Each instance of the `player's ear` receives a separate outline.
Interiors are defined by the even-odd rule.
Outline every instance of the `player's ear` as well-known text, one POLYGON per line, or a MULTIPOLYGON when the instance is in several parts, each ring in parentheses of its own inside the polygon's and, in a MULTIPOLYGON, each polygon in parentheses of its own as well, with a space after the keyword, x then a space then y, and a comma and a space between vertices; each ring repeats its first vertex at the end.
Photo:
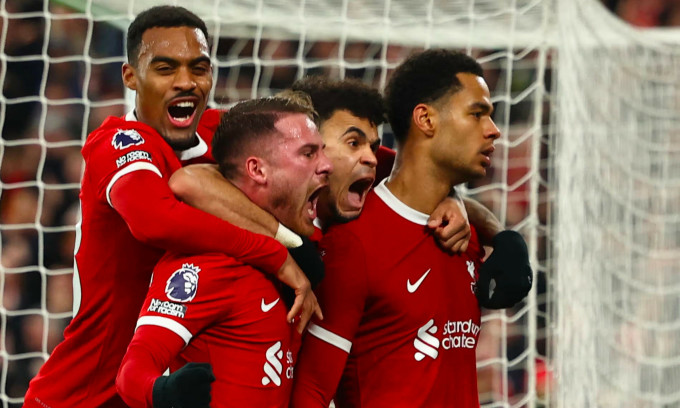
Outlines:
POLYGON ((251 156, 247 158, 245 164, 245 168, 246 176, 254 181, 258 184, 264 184, 267 182, 268 172, 264 162, 261 158, 251 156))
POLYGON ((427 136, 433 136, 436 126, 438 118, 436 110, 428 104, 420 103, 413 108, 412 115, 412 122, 414 126, 427 136))
POLYGON ((136 91, 137 89, 137 76, 136 71, 134 67, 128 63, 124 63, 122 67, 122 77, 124 85, 129 89, 136 91))

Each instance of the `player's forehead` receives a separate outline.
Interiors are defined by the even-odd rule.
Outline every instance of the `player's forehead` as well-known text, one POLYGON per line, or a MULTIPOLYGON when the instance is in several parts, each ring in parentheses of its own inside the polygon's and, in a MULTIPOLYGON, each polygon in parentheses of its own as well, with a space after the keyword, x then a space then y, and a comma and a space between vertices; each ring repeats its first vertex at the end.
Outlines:
POLYGON ((330 143, 335 140, 339 140, 349 136, 357 136, 364 139, 370 144, 379 140, 377 128, 369 119, 360 117, 347 110, 342 109, 336 111, 326 120, 322 123, 320 131, 325 143, 330 143))
POLYGON ((454 103, 463 108, 467 108, 474 105, 479 106, 485 106, 489 109, 494 109, 491 101, 489 88, 484 79, 484 78, 471 73, 459 73, 457 76, 461 84, 461 88, 453 95, 454 103))
POLYGON ((179 60, 193 60, 200 57, 209 57, 209 51, 207 39, 201 30, 194 27, 181 26, 179 27, 153 27, 148 29, 143 33, 139 49, 139 59, 149 61, 154 58, 158 57, 162 57, 179 60))
POLYGON ((283 136, 283 140, 286 142, 292 142, 297 141, 305 143, 311 142, 318 143, 322 143, 316 126, 313 120, 303 113, 289 113, 291 114, 286 114, 277 120, 275 126, 283 136))

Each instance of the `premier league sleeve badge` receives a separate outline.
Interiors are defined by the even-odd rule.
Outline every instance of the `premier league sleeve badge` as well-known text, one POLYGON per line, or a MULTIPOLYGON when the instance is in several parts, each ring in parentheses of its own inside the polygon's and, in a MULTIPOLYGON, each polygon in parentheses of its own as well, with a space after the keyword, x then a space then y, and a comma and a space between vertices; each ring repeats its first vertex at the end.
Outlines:
POLYGON ((135 146, 143 144, 144 140, 140 134, 136 130, 132 129, 118 129, 116 133, 112 139, 112 146, 119 150, 125 149, 131 146, 135 146))
POLYGON ((183 264, 181 268, 177 270, 171 275, 166 284, 165 293, 170 300, 178 302, 189 302, 195 297, 198 283, 200 268, 192 264, 183 264))

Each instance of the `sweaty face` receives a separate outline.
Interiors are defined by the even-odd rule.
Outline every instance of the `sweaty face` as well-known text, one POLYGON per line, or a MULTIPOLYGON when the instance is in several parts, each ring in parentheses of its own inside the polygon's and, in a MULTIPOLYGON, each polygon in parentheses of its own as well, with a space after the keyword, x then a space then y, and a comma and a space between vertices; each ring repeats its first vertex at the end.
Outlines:
POLYGON ((270 211, 280 222, 300 235, 309 236, 314 232, 313 220, 317 217, 317 202, 320 192, 328 183, 328 177, 333 168, 331 163, 324 153, 322 140, 314 123, 305 114, 292 114, 282 118, 276 123, 276 127, 284 136, 276 141, 277 145, 272 150, 269 183, 271 194, 271 207, 270 211))
POLYGON ((209 94, 212 87, 212 73, 207 40, 199 29, 187 27, 175 27, 165 28, 157 27, 146 30, 143 35, 136 68, 126 63, 123 67, 123 78, 127 87, 136 91, 136 113, 138 119, 156 129, 175 150, 181 150, 193 146, 197 141, 195 133, 201 115, 206 107, 209 94))
POLYGON ((494 141, 500 137, 500 133, 491 117, 493 109, 488 88, 483 78, 469 73, 462 73, 457 75, 463 87, 454 94, 444 96, 435 106, 439 114, 432 152, 436 162, 443 168, 451 170, 454 184, 485 176, 486 170, 491 164, 490 157, 494 149, 494 141))
POLYGON ((380 143, 376 126, 365 118, 360 118, 345 110, 338 110, 320 126, 320 132, 326 146, 324 152, 333 164, 333 172, 329 178, 329 188, 322 191, 319 203, 319 216, 326 225, 331 222, 344 222, 354 219, 359 216, 365 202, 366 196, 375 178, 377 161, 375 153, 380 143))

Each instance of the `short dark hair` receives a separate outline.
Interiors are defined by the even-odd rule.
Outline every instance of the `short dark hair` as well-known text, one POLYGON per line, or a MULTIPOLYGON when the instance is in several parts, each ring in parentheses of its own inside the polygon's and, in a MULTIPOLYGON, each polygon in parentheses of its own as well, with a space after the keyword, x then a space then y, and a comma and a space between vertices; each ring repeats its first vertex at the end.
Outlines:
POLYGON ((244 101, 235 105, 227 112, 223 114, 212 141, 212 153, 215 160, 218 164, 221 172, 227 179, 232 179, 239 174, 240 159, 251 153, 251 149, 257 149, 258 153, 265 152, 269 146, 266 139, 279 132, 275 124, 286 115, 301 113, 306 115, 316 123, 318 118, 307 95, 303 93, 296 93, 288 97, 275 96, 244 101))
POLYGON ((292 90, 304 92, 310 96, 315 110, 318 112, 321 122, 329 119, 336 110, 347 110, 357 117, 368 119, 373 125, 378 126, 386 121, 384 101, 379 91, 356 79, 332 80, 326 76, 309 76, 296 81, 291 87, 292 90))
POLYGON ((483 70, 480 64, 473 58, 463 53, 442 49, 432 49, 411 55, 395 69, 385 89, 385 99, 387 107, 387 114, 395 139, 399 142, 403 142, 410 128, 412 112, 416 105, 420 103, 433 103, 445 95, 450 95, 460 90, 462 86, 456 75, 460 73, 470 73, 482 77, 483 70))
POLYGON ((168 28, 171 27, 191 27, 201 29, 207 40, 208 36, 208 31, 205 22, 195 14, 183 7, 165 5, 150 8, 138 14, 128 28, 127 35, 127 54, 128 62, 134 66, 136 66, 141 43, 144 32, 151 28, 160 27, 168 28))

